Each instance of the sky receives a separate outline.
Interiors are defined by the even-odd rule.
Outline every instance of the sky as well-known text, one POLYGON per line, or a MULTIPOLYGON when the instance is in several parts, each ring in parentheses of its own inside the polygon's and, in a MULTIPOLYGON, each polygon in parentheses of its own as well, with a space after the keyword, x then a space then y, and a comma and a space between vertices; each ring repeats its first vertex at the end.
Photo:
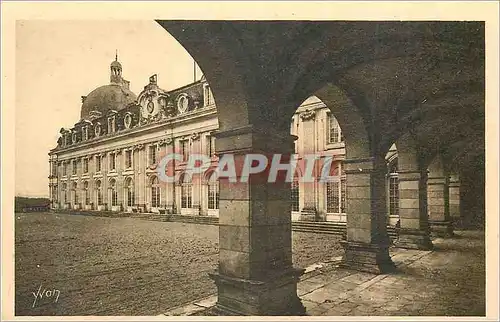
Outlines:
MULTIPOLYGON (((16 22, 16 47, 15 146, 15 194, 19 196, 48 196, 48 151, 55 147, 61 127, 69 128, 79 121, 82 96, 86 95, 97 87, 109 83, 109 65, 115 59, 115 50, 123 67, 122 76, 131 82, 130 87, 133 92, 138 94, 148 82, 149 78, 152 74, 158 74, 158 85, 167 91, 194 81, 193 59, 187 52, 169 33, 153 20, 145 21, 131 20, 127 21, 111 20, 106 21, 76 20, 67 21, 55 20, 26 20, 16 22)), ((197 79, 203 74, 197 67, 197 79)))

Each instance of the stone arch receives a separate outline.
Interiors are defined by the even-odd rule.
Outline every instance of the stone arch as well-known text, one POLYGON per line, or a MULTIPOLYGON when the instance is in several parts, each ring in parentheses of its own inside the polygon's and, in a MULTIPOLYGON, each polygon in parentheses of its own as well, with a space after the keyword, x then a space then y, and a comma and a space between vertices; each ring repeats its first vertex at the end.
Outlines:
POLYGON ((362 115, 354 104, 340 88, 330 83, 328 83, 321 89, 314 93, 331 111, 339 123, 344 138, 346 149, 346 158, 366 158, 371 156, 370 138, 366 124, 362 115))
MULTIPOLYGON (((290 118, 299 104, 312 93, 318 93, 321 100, 337 103, 337 97, 332 93, 341 91, 344 102, 352 102, 341 107, 345 111, 338 113, 330 106, 341 126, 346 142, 346 170, 348 191, 353 197, 348 204, 349 216, 345 249, 344 266, 374 272, 384 272, 393 268, 387 247, 384 177, 386 170, 382 142, 389 127, 407 118, 414 111, 425 114, 425 110, 410 108, 401 115, 394 108, 398 102, 410 102, 413 94, 384 86, 393 74, 390 68, 383 79, 377 68, 399 57, 410 57, 417 61, 431 52, 431 61, 426 61, 414 68, 433 69, 433 58, 440 62, 454 61, 458 65, 474 61, 481 53, 484 40, 484 26, 479 23, 395 22, 218 22, 160 21, 161 26, 170 31, 198 62, 211 86, 218 105, 219 121, 218 152, 235 154, 239 157, 257 151, 265 153, 291 152, 293 142, 289 134, 290 118), (462 35, 473 42, 470 51, 462 35), (392 91, 398 91, 397 95, 387 95, 392 91), (388 99, 378 100, 382 94, 388 99)), ((293 273, 290 248, 291 238, 288 200, 289 186, 270 188, 264 183, 256 189, 248 183, 241 185, 230 183, 221 190, 220 243, 220 258, 218 271, 212 275, 218 286, 218 308, 234 314, 290 314, 303 313, 304 309, 296 294, 296 282, 300 273, 293 273), (235 304, 235 299, 246 299, 242 305, 235 304), (262 296, 251 297, 250 293, 262 296), (272 286, 269 280, 274 278, 272 286)), ((418 76, 406 83, 410 84, 418 82, 418 76)), ((442 101, 433 106, 444 106, 442 101)))

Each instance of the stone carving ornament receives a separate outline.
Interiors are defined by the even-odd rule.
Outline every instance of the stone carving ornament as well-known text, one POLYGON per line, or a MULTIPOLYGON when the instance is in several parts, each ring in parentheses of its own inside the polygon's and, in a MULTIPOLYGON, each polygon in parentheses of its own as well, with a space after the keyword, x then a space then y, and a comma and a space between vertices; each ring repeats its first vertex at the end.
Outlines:
POLYGON ((313 110, 306 109, 305 111, 300 114, 301 119, 305 121, 314 119, 316 112, 313 110))
POLYGON ((144 146, 143 144, 136 144, 138 145, 134 145, 133 149, 136 150, 141 150, 145 147, 144 146))
POLYGON ((191 140, 196 141, 194 140, 198 140, 200 136, 199 133, 196 132, 191 135, 191 140))

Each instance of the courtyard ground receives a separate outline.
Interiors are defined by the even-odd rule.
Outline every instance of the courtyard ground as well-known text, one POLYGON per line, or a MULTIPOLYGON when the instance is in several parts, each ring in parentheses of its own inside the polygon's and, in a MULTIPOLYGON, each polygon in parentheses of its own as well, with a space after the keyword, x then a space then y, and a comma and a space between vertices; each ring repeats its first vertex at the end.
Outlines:
MULTIPOLYGON (((435 247, 434 251, 408 250, 392 248, 391 257, 397 268, 394 273, 377 275, 339 268, 337 263, 333 262, 303 275, 297 287, 299 295, 306 309, 307 315, 338 316, 484 316, 486 312, 485 301, 485 249, 484 232, 476 231, 457 231, 453 238, 440 238, 433 240, 435 247)), ((218 315, 214 307, 218 296, 213 295, 165 312, 163 316, 192 315, 218 315)), ((490 305, 499 305, 490 300, 490 305)))
MULTIPOLYGON (((218 226, 148 221, 131 218, 108 218, 49 213, 32 213, 28 214, 16 214, 15 227, 15 315, 158 315, 172 308, 194 300, 206 297, 216 292, 215 284, 206 274, 216 268, 218 257, 218 226), (33 293, 46 295, 35 301, 33 293)), ((296 267, 305 267, 341 255, 340 236, 293 232, 293 262, 296 267)))

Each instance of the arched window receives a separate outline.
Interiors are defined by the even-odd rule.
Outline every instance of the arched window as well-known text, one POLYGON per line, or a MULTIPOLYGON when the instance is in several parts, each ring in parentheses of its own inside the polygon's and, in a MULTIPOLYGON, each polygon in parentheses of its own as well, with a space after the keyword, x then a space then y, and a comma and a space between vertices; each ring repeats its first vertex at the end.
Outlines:
POLYGON ((192 208, 192 186, 191 179, 188 174, 187 176, 186 174, 180 179, 182 179, 181 184, 181 208, 192 208))
POLYGON ((72 188, 73 192, 74 204, 78 204, 79 200, 78 199, 78 187, 77 182, 73 182, 73 184, 72 188))
POLYGON ((91 204, 90 203, 90 196, 89 185, 87 181, 85 181, 83 187, 84 187, 85 201, 85 205, 91 204))
POLYGON ((300 210, 299 207, 299 182, 297 177, 295 177, 292 182, 291 185, 291 191, 290 195, 291 201, 291 211, 297 212, 300 210))
POLYGON ((157 208, 155 207, 160 207, 161 199, 161 187, 160 187, 158 178, 155 175, 151 180, 151 206, 157 208))
POLYGON ((397 169, 397 159, 394 159, 389 166, 388 182, 389 202, 389 216, 399 216, 399 183, 397 169))
POLYGON ((127 198, 127 206, 132 207, 135 203, 135 198, 133 182, 132 178, 128 177, 125 181, 125 190, 127 198))
POLYGON ((117 193, 116 184, 116 180, 114 179, 110 179, 109 183, 110 185, 109 190, 110 188, 111 196, 111 206, 117 206, 117 197, 118 197, 117 193))
POLYGON ((215 209, 219 209, 219 184, 217 174, 215 171, 210 174, 208 181, 208 209, 215 210, 215 209))
POLYGON ((337 143, 343 141, 343 139, 341 131, 339 124, 337 120, 332 113, 329 113, 328 121, 329 125, 328 132, 328 138, 327 138, 329 143, 337 143))
POLYGON ((98 179, 95 183, 95 189, 96 195, 97 205, 102 205, 102 196, 101 181, 99 180, 98 179))

